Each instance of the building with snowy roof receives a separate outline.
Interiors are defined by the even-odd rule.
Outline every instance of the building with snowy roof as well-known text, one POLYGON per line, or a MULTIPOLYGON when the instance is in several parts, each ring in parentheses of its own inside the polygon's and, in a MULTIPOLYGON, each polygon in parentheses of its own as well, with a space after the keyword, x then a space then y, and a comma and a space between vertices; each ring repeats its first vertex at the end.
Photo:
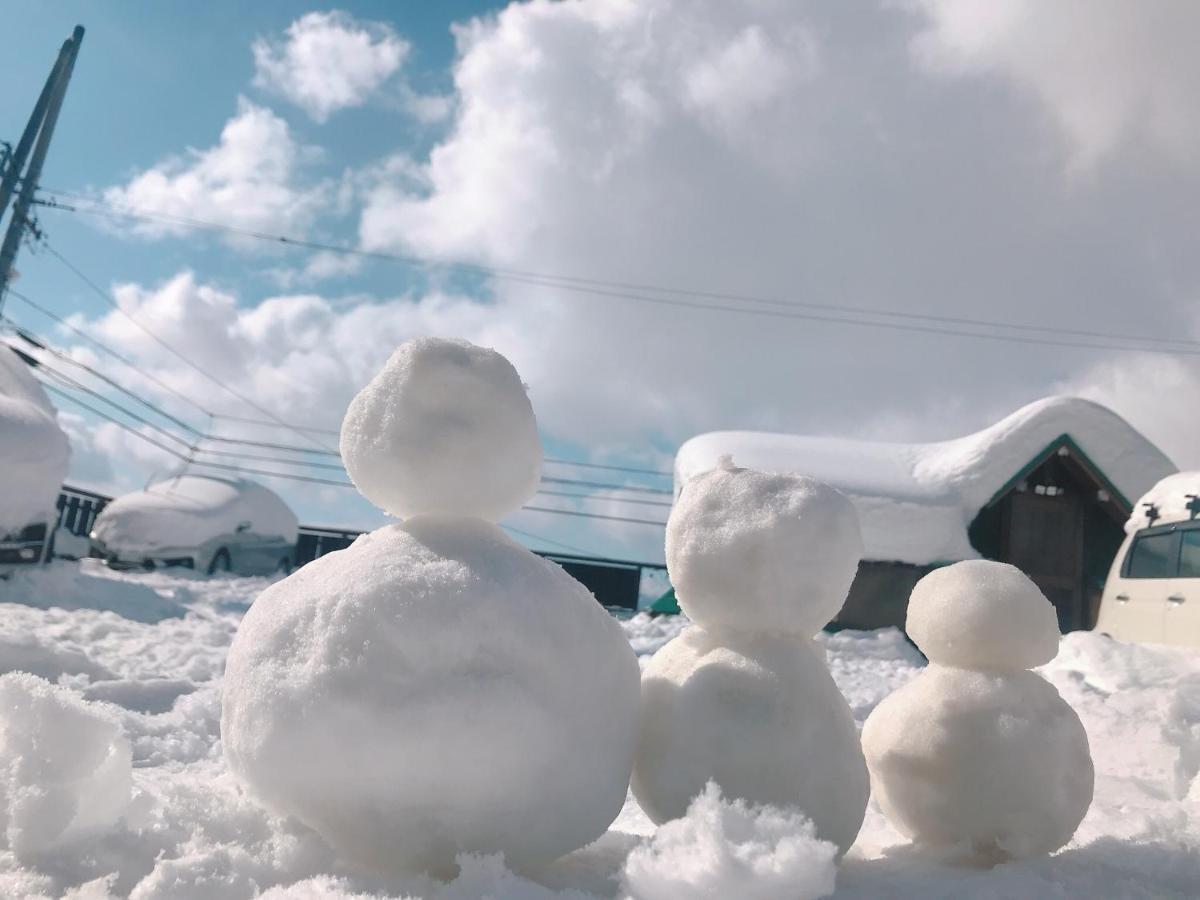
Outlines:
POLYGON ((896 443, 751 432, 712 432, 691 438, 679 449, 675 463, 676 492, 692 476, 713 468, 721 456, 731 455, 737 466, 815 476, 847 493, 858 511, 865 547, 864 558, 848 599, 834 624, 854 628, 903 626, 908 597, 915 582, 935 566, 981 557, 1012 563, 1029 575, 1055 605, 1063 631, 1091 627, 1110 563, 1123 538, 1123 527, 1137 498, 1177 467, 1152 443, 1108 408, 1080 398, 1056 397, 1033 402, 990 427, 965 437, 932 443, 896 443))

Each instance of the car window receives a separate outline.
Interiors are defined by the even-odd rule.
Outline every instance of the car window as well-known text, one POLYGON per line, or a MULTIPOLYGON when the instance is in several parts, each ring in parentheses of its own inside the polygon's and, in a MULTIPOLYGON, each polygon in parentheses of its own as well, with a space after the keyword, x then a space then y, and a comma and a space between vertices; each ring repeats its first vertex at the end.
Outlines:
POLYGON ((1175 578, 1178 542, 1178 534, 1173 532, 1139 536, 1131 547, 1127 578, 1175 578))
POLYGON ((1188 578, 1200 578, 1200 528, 1182 532, 1182 544, 1180 558, 1180 566, 1179 577, 1188 578))

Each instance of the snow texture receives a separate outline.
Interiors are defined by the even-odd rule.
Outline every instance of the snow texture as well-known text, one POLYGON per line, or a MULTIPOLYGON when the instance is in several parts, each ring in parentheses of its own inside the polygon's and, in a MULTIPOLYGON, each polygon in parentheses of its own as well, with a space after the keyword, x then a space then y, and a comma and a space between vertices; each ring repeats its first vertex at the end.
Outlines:
POLYGON ((131 747, 115 717, 98 705, 86 703, 73 692, 30 674, 10 673, 0 677, 0 801, 5 846, 22 859, 34 858, 111 828, 124 813, 132 798, 131 747))
POLYGON ((417 517, 361 537, 349 549, 320 558, 264 592, 248 611, 230 651, 224 683, 222 732, 228 765, 268 807, 313 827, 348 859, 378 871, 451 870, 459 852, 503 853, 511 866, 544 864, 599 837, 622 808, 636 740, 639 670, 619 627, 586 590, 557 566, 531 554, 490 523, 471 518, 417 517))
POLYGON ((935 570, 921 579, 914 588, 909 601, 906 624, 907 633, 931 661, 950 666, 990 670, 1028 669, 1050 662, 1058 652, 1059 632, 1055 608, 1025 574, 1009 564, 971 559, 935 570))
POLYGON ((1146 515, 1148 503, 1156 508, 1158 515, 1155 525, 1200 519, 1200 487, 1200 471, 1185 471, 1171 475, 1159 481, 1137 501, 1125 526, 1126 533, 1131 534, 1151 524, 1146 515))
POLYGON ((864 724, 862 739, 875 798, 893 825, 916 842, 991 863, 1053 852, 1069 843, 1093 799, 1094 773, 1087 734, 1077 714, 1044 679, 1026 669, 1053 660, 1059 645, 1054 610, 1035 585, 1014 567, 989 561, 965 561, 927 575, 913 589, 906 630, 931 661, 925 672, 880 703, 864 724))
POLYGON ((1165 455, 1116 414, 1092 401, 1069 397, 1053 397, 1032 403, 982 431, 957 439, 926 444, 873 442, 847 439, 746 432, 716 432, 699 435, 682 444, 675 461, 676 491, 697 475, 715 468, 721 455, 731 455, 742 465, 768 472, 789 472, 817 477, 847 494, 858 511, 867 560, 904 562, 921 565, 977 558, 966 531, 978 512, 1034 459, 1064 435, 1070 438, 1126 499, 1132 500, 1176 468, 1165 455))
POLYGON ((854 506, 839 492, 812 478, 782 474, 772 475, 736 467, 726 458, 714 470, 699 475, 685 484, 672 510, 666 530, 666 561, 681 610, 695 622, 759 631, 776 631, 810 638, 840 611, 855 575, 863 547, 854 506))
POLYGON ((690 803, 712 779, 727 796, 759 805, 771 804, 798 809, 815 824, 819 836, 845 850, 852 844, 862 822, 869 791, 869 781, 853 719, 826 666, 823 650, 808 638, 751 633, 694 624, 653 656, 643 675, 643 723, 631 787, 649 818, 660 823, 685 815, 690 803))
POLYGON ((478 517, 495 522, 518 509, 536 492, 543 455, 534 416, 525 388, 512 364, 497 352, 456 340, 421 338, 400 345, 377 376, 352 400, 342 424, 340 448, 345 468, 361 493, 387 512, 400 518, 429 513, 478 517))
POLYGON ((70 450, 67 436, 58 423, 55 409, 41 386, 30 373, 26 364, 6 345, 0 343, 0 498, 0 537, 32 523, 52 521, 56 499, 68 471, 70 450))
POLYGON ((676 900, 687 897, 738 898, 742 900, 776 900, 781 897, 807 900, 832 894, 836 880, 835 846, 815 838, 812 824, 796 812, 769 807, 749 807, 742 801, 725 802, 716 784, 712 782, 692 801, 685 816, 662 825, 650 841, 631 852, 624 869, 624 885, 633 900, 676 900))
POLYGON ((106 506, 96 520, 92 533, 110 550, 134 557, 176 548, 194 548, 218 536, 235 533, 241 523, 250 522, 250 533, 266 537, 279 537, 289 543, 297 541, 298 519, 279 496, 259 483, 236 477, 183 475, 157 483, 142 491, 124 495, 106 506))

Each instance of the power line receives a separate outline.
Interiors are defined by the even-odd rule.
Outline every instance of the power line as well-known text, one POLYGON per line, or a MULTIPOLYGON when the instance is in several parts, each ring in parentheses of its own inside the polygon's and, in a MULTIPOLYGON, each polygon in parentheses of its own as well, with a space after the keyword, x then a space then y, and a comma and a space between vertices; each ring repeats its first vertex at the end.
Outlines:
POLYGON ((673 477, 673 472, 638 467, 624 466, 550 458, 544 458, 545 463, 621 472, 666 477, 673 477))
MULTIPOLYGON (((422 268, 438 268, 546 287, 683 308, 821 322, 1034 345, 1121 352, 1141 352, 1168 355, 1200 355, 1200 341, 1153 336, 1141 336, 991 320, 802 301, 559 275, 456 262, 446 262, 301 239, 191 218, 128 208, 107 207, 92 198, 79 198, 93 205, 91 209, 48 201, 49 208, 113 217, 143 219, 223 232, 303 248, 396 262, 422 268), (914 323, 938 323, 942 325, 1015 330, 1032 335, 1057 335, 1162 345, 1148 347, 1054 340, 1041 337, 991 333, 914 323), (697 303, 677 298, 689 297, 738 303, 752 303, 781 308, 765 309, 716 303, 697 303), (902 321, 874 321, 848 317, 846 313, 885 317, 902 321), (799 312, 797 308, 829 311, 833 316, 799 312), (670 294, 674 297, 652 296, 643 292, 670 294)), ((60 196, 77 196, 67 192, 49 191, 60 196)))
POLYGON ((637 485, 620 485, 608 483, 563 478, 551 476, 542 476, 542 483, 570 485, 608 490, 654 494, 658 495, 673 496, 673 491, 667 489, 655 488, 637 485))
POLYGON ((526 506, 521 508, 526 511, 571 516, 592 519, 612 521, 635 524, 650 525, 660 527, 665 527, 666 523, 662 521, 644 519, 578 511, 558 509, 535 506, 526 506))
POLYGON ((539 489, 536 493, 541 496, 548 496, 577 499, 596 502, 607 502, 647 506, 671 509, 673 504, 660 501, 635 498, 625 498, 604 496, 595 494, 586 494, 562 492, 539 489))
POLYGON ((501 527, 508 531, 534 541, 545 544, 556 546, 562 549, 585 555, 589 553, 584 549, 565 542, 539 535, 505 524, 501 523, 501 527))

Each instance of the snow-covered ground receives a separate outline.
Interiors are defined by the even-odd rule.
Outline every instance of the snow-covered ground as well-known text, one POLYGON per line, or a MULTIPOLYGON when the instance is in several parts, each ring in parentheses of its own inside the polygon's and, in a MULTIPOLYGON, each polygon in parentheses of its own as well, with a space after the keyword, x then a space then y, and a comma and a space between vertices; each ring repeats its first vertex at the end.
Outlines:
MULTIPOLYGON (((87 560, 19 574, 0 584, 0 671, 31 671, 102 705, 128 738, 132 754, 134 798, 122 820, 100 834, 58 849, 13 852, 16 819, 6 822, 0 862, 0 897, 143 898, 344 897, 529 898, 760 896, 814 895, 827 881, 832 865, 795 817, 737 812, 708 795, 683 826, 650 841, 653 827, 631 798, 606 837, 538 874, 536 881, 510 872, 495 858, 466 858, 460 876, 448 885, 420 879, 386 883, 348 871, 314 833, 266 814, 244 794, 224 766, 219 743, 220 683, 225 654, 243 612, 269 581, 161 574, 118 574, 87 560)), ((1095 801, 1071 845, 1053 857, 981 870, 948 865, 909 849, 872 802, 857 842, 838 870, 835 897, 1196 897, 1200 886, 1200 654, 1166 648, 1127 645, 1086 633, 1064 638, 1058 657, 1041 671, 1080 714, 1097 764, 1095 801)), ((916 675, 923 661, 896 631, 822 635, 834 676, 860 724, 881 699, 916 675)), ((24 790, 26 824, 43 816, 35 763, 8 730, 22 725, 12 707, 0 711, 0 794, 24 790)), ((684 619, 637 616, 621 623, 642 662, 686 625, 684 619)), ((64 743, 47 752, 71 753, 75 734, 65 727, 47 740, 64 743)))

